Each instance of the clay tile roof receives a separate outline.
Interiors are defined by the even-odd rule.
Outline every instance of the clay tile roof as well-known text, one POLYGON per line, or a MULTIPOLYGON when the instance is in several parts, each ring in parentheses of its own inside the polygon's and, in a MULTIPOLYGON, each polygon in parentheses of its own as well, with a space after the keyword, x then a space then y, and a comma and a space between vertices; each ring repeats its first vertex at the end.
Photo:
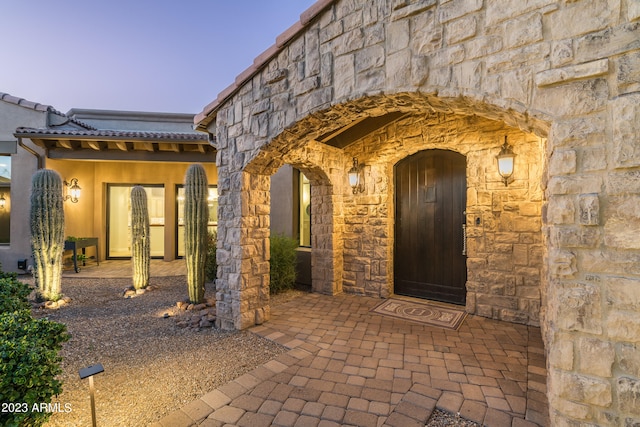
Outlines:
POLYGON ((19 127, 16 131, 16 135, 25 136, 56 136, 75 137, 81 139, 98 139, 102 138, 148 140, 152 140, 157 141, 161 140, 180 141, 208 141, 208 135, 201 132, 190 132, 186 133, 176 132, 138 131, 125 130, 127 131, 115 130, 81 130, 59 129, 44 128, 44 129, 37 128, 19 127))
POLYGON ((30 101, 23 98, 16 97, 6 93, 0 92, 0 100, 17 105, 30 109, 38 111, 47 112, 45 111, 55 112, 56 110, 52 107, 48 105, 41 104, 30 101))
POLYGON ((232 97, 242 86, 264 68, 270 60, 274 57, 282 50, 296 37, 304 31, 310 24, 321 12, 332 4, 336 0, 318 0, 300 15, 300 20, 286 30, 276 38, 276 43, 272 45, 266 50, 256 57, 252 65, 240 74, 231 85, 226 88, 218 95, 216 99, 204 107, 203 111, 195 116, 194 121, 198 128, 203 129, 214 120, 215 114, 222 104, 232 97))
POLYGON ((26 108, 31 109, 36 111, 47 112, 66 118, 68 120, 64 123, 73 123, 77 125, 86 129, 95 130, 96 128, 78 120, 69 117, 63 113, 57 110, 53 107, 49 105, 29 101, 23 98, 16 97, 6 93, 0 92, 0 100, 5 102, 10 103, 26 108))

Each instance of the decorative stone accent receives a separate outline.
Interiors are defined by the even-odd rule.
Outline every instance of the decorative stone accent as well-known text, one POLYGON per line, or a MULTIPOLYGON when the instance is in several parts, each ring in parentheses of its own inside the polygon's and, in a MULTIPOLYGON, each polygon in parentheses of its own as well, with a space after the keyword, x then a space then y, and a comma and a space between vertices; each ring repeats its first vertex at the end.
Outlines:
POLYGON ((570 331, 578 331, 591 333, 599 335, 602 333, 602 321, 601 294, 599 286, 585 285, 570 287, 558 291, 558 305, 563 309, 558 315, 557 322, 562 329, 570 331))
POLYGON ((585 225, 598 225, 599 223, 600 210, 599 205, 599 199, 597 195, 581 195, 579 198, 579 218, 580 224, 585 225))
POLYGON ((559 277, 573 277, 577 271, 576 265, 575 254, 568 251, 554 250, 549 256, 549 267, 552 276, 559 277))
POLYGON ((621 410, 628 413, 632 416, 640 416, 640 380, 633 378, 623 377, 618 379, 616 386, 618 391, 617 396, 618 396, 619 404, 621 410))

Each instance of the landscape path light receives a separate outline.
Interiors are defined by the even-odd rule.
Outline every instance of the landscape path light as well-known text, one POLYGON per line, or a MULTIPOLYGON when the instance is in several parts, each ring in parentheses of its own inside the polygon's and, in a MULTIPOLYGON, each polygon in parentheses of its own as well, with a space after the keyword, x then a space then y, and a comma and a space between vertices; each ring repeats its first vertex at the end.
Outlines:
POLYGON ((95 392, 93 380, 93 376, 105 371, 102 364, 99 363, 94 365, 84 368, 79 371, 80 379, 89 378, 90 400, 91 405, 92 421, 92 426, 96 427, 95 397, 95 392))

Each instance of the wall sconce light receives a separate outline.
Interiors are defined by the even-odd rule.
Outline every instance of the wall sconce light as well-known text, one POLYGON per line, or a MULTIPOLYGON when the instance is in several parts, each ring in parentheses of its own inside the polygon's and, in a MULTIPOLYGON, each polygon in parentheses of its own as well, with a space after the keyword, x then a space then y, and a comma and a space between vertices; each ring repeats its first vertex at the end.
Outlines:
POLYGON ((507 136, 505 136, 505 141, 501 148, 501 150, 496 157, 498 164, 498 169, 506 188, 514 171, 514 164, 515 154, 510 147, 507 142, 507 136))
POLYGON ((4 194, 3 192, 0 196, 0 209, 5 209, 6 203, 6 199, 4 198, 4 194))
POLYGON ((71 178, 70 182, 64 181, 64 185, 68 187, 67 194, 63 200, 69 200, 73 203, 77 203, 79 199, 81 192, 81 187, 79 187, 77 178, 71 178))
POLYGON ((356 194, 364 191, 364 184, 361 178, 362 167, 358 164, 358 160, 354 156, 353 161, 353 166, 349 169, 348 174, 349 185, 351 186, 353 194, 356 194))

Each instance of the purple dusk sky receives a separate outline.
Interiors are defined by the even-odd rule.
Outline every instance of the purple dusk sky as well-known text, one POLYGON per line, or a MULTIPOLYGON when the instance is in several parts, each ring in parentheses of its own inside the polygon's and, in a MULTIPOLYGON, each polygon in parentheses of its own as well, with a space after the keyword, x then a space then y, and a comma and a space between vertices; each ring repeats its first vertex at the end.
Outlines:
POLYGON ((64 113, 72 108, 86 108, 143 111, 198 113, 252 63, 253 59, 275 42, 275 38, 300 19, 300 14, 313 4, 315 0, 112 0, 104 1, 82 0, 17 0, 3 1, 0 7, 0 64, 0 91, 32 101, 50 105, 64 113))

